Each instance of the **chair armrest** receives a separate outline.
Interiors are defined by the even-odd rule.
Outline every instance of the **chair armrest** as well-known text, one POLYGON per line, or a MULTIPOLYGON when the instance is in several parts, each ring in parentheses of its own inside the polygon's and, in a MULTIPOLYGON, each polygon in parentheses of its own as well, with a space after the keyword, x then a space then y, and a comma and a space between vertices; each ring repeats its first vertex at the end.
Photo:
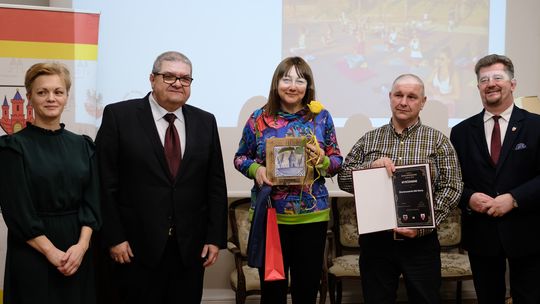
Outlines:
POLYGON ((243 267, 245 263, 246 259, 246 258, 242 256, 241 252, 237 245, 230 241, 228 241, 227 246, 227 250, 231 252, 233 254, 235 262, 235 267, 237 271, 238 279, 239 280, 245 280, 244 278, 243 267))
POLYGON ((239 255, 241 254, 240 250, 237 245, 230 241, 227 244, 227 250, 234 254, 235 255, 239 255))

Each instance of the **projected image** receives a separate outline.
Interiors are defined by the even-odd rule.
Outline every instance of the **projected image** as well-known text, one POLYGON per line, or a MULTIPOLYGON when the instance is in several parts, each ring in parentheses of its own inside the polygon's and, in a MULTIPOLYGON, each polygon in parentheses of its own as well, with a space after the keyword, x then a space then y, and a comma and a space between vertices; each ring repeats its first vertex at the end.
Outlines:
POLYGON ((481 0, 364 0, 320 1, 284 0, 283 5, 283 57, 298 55, 307 60, 315 73, 318 98, 326 104, 334 117, 345 118, 355 113, 360 113, 373 118, 389 117, 388 94, 393 79, 401 73, 415 73, 425 81, 428 100, 442 102, 450 120, 465 118, 478 111, 476 81, 473 68, 477 59, 487 53, 489 42, 489 1, 481 0))

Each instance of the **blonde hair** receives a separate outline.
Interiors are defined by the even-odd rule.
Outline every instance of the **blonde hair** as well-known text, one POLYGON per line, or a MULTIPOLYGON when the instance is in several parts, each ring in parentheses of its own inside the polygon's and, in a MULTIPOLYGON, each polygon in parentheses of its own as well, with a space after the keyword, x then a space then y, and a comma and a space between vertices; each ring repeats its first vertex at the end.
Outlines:
POLYGON ((43 75, 57 75, 64 81, 67 91, 69 92, 71 85, 71 80, 70 73, 66 66, 63 64, 55 62, 45 62, 43 63, 37 63, 31 66, 27 71, 25 77, 25 87, 27 92, 31 94, 32 86, 36 78, 43 75))

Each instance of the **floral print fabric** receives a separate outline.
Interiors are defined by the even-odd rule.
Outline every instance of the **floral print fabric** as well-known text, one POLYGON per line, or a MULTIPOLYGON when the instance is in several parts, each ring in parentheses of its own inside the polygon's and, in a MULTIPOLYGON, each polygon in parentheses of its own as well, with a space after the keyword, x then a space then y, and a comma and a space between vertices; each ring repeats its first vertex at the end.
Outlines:
MULTIPOLYGON (((340 168, 343 160, 337 142, 334 125, 330 114, 327 110, 323 110, 312 118, 307 108, 293 114, 280 112, 275 116, 269 116, 263 108, 255 111, 249 118, 243 130, 238 150, 235 155, 234 162, 235 168, 248 177, 248 169, 255 163, 266 166, 266 139, 274 137, 299 137, 304 136, 309 137, 315 135, 319 144, 331 162, 326 170, 326 177, 334 176, 340 168)), ((329 209, 328 192, 325 185, 325 177, 319 177, 310 185, 274 186, 271 195, 273 203, 278 215, 297 215, 317 212, 329 209)), ((255 184, 252 190, 252 204, 259 188, 255 184)))

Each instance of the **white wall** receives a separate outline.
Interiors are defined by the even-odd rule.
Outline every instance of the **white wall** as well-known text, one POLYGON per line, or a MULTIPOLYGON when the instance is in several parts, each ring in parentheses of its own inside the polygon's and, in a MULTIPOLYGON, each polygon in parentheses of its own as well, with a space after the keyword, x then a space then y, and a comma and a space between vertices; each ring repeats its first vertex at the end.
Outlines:
POLYGON ((515 66, 517 86, 514 96, 540 96, 540 17, 537 15, 540 10, 540 2, 535 0, 520 1, 508 1, 507 15, 506 44, 507 55, 512 59, 515 66))

